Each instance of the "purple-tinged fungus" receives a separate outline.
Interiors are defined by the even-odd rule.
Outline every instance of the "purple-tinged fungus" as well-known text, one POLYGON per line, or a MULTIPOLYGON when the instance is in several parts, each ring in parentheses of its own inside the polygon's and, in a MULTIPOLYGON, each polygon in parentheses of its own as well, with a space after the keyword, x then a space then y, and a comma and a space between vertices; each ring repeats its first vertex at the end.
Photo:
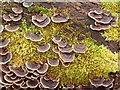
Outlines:
POLYGON ((24 10, 20 7, 16 8, 17 7, 12 7, 12 11, 17 14, 21 14, 23 11, 24 10))
POLYGON ((4 29, 4 26, 2 25, 0 25, 0 33, 2 33, 4 29))
POLYGON ((10 39, 0 39, 0 48, 6 47, 8 45, 10 41, 10 39))
POLYGON ((73 48, 70 46, 67 46, 63 47, 58 47, 59 51, 65 53, 69 53, 73 51, 73 48))
POLYGON ((19 29, 19 25, 14 25, 16 26, 10 25, 5 25, 5 29, 10 32, 13 32, 18 30, 19 29))
POLYGON ((49 50, 50 48, 50 44, 49 43, 47 44, 40 44, 37 48, 38 51, 41 52, 45 52, 49 50))
POLYGON ((26 83, 27 87, 30 88, 36 88, 38 86, 39 82, 37 79, 29 79, 31 80, 27 80, 26 83))
POLYGON ((49 65, 52 66, 58 66, 59 64, 59 60, 57 59, 49 59, 48 62, 49 65))
POLYGON ((23 2, 23 6, 27 8, 33 5, 33 2, 23 2))
POLYGON ((46 63, 42 64, 41 63, 41 67, 37 70, 38 73, 43 74, 47 72, 49 65, 46 63))

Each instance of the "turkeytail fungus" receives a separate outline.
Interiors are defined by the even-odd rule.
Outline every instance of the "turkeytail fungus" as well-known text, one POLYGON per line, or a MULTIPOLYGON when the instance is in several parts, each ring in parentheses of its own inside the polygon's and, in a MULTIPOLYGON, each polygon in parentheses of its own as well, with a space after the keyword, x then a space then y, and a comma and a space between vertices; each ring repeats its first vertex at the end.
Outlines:
POLYGON ((0 25, 0 33, 2 33, 4 29, 4 26, 2 25, 0 25))
POLYGON ((57 59, 49 59, 48 62, 49 65, 52 66, 58 66, 59 64, 59 60, 57 59))
POLYGON ((19 25, 14 25, 16 26, 10 25, 5 25, 5 29, 10 32, 13 32, 18 30, 19 29, 19 25))
POLYGON ((23 11, 24 10, 20 7, 16 8, 17 7, 12 7, 12 11, 17 14, 21 14, 23 11))
POLYGON ((6 47, 8 45, 10 41, 10 39, 0 39, 0 48, 6 47))
POLYGON ((33 2, 23 2, 23 6, 27 8, 33 5, 33 2))
POLYGON ((37 48, 38 51, 41 52, 45 52, 49 50, 50 48, 50 44, 49 43, 47 44, 40 44, 37 48))
POLYGON ((38 73, 43 74, 47 72, 48 68, 49 67, 47 63, 43 63, 45 64, 41 64, 41 66, 37 71, 38 73))

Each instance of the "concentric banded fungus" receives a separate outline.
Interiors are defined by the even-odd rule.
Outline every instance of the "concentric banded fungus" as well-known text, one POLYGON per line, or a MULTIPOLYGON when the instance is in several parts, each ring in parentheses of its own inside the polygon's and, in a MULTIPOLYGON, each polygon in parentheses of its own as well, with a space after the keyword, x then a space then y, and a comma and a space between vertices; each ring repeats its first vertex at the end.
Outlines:
POLYGON ((102 86, 105 79, 101 77, 100 78, 96 77, 97 78, 90 79, 90 82, 93 86, 98 87, 102 86))
POLYGON ((28 7, 32 6, 33 4, 33 2, 23 2, 23 6, 27 8, 28 7))
POLYGON ((41 77, 40 80, 40 82, 43 88, 53 89, 57 88, 58 84, 59 86, 59 81, 54 81, 46 79, 44 78, 46 77, 41 77))
POLYGON ((0 39, 0 48, 6 47, 8 45, 10 41, 10 39, 0 39))
POLYGON ((48 64, 46 63, 42 64, 41 66, 37 71, 38 73, 43 74, 47 72, 48 68, 48 64))
POLYGON ((33 70, 33 71, 38 69, 39 67, 40 69, 40 64, 33 62, 28 62, 28 60, 25 64, 28 69, 33 70))
POLYGON ((26 33, 25 36, 26 39, 30 39, 32 41, 41 41, 42 39, 42 38, 39 34, 35 33, 26 33))
POLYGON ((11 78, 13 77, 9 76, 5 75, 4 78, 7 82, 12 83, 17 81, 19 79, 17 77, 13 79, 11 78))
POLYGON ((73 51, 79 53, 85 53, 87 51, 87 47, 84 45, 80 44, 77 44, 72 46, 73 47, 73 51))
POLYGON ((18 30, 19 29, 19 25, 14 25, 16 26, 10 25, 5 25, 5 29, 10 32, 13 32, 18 30))
POLYGON ((50 22, 51 21, 49 17, 45 14, 41 15, 36 15, 32 16, 32 21, 36 26, 41 27, 46 27, 50 22))
POLYGON ((5 55, 10 52, 5 48, 0 48, 0 53, 1 55, 5 55))
POLYGON ((60 36, 61 35, 56 35, 58 36, 53 36, 52 39, 53 42, 56 43, 60 42, 62 39, 60 36))
POLYGON ((11 66, 9 66, 9 68, 12 72, 16 74, 16 76, 21 77, 23 77, 27 75, 27 72, 25 71, 21 68, 14 68, 11 66))
POLYGON ((12 54, 10 53, 5 54, 7 55, 0 55, 0 64, 4 64, 8 63, 11 59, 12 58, 12 54))
POLYGON ((23 11, 23 9, 21 7, 17 8, 16 7, 12 7, 12 11, 17 14, 21 14, 23 11))
POLYGON ((0 33, 2 33, 4 29, 4 26, 2 25, 0 25, 0 33))
POLYGON ((69 67, 70 63, 71 62, 64 62, 60 57, 60 60, 63 66, 65 67, 69 67))
POLYGON ((5 64, 1 64, 0 66, 0 70, 5 73, 10 73, 9 67, 5 64))
POLYGON ((54 23, 58 23, 67 22, 69 19, 69 17, 64 15, 60 13, 55 13, 51 18, 51 19, 54 23))
POLYGON ((107 79, 109 80, 105 80, 103 83, 104 88, 105 87, 109 87, 113 86, 113 83, 114 79, 107 79))
POLYGON ((58 47, 54 47, 52 50, 54 51, 52 52, 59 53, 59 51, 58 47))
POLYGON ((3 20, 7 21, 11 21, 12 19, 8 16, 10 15, 4 14, 3 14, 2 18, 3 16, 3 20))
POLYGON ((59 51, 63 52, 64 53, 69 53, 73 51, 73 48, 71 46, 67 46, 65 47, 58 47, 59 51))
POLYGON ((21 20, 22 16, 21 14, 15 14, 11 13, 10 15, 9 13, 9 16, 12 20, 17 22, 17 21, 21 20))
POLYGON ((38 45, 40 46, 36 49, 40 52, 45 52, 49 50, 50 48, 50 44, 48 43, 49 44, 44 44, 38 45))
POLYGON ((67 41, 65 40, 63 40, 57 43, 59 47, 66 47, 67 43, 67 41))
POLYGON ((64 62, 72 62, 74 60, 75 54, 73 53, 61 53, 60 51, 59 56, 63 61, 64 62))
POLYGON ((26 83, 27 87, 30 88, 36 88, 38 86, 39 82, 39 81, 35 79, 30 79, 32 80, 27 80, 26 83))
POLYGON ((49 65, 52 66, 58 66, 59 64, 59 60, 57 59, 49 59, 48 62, 49 65))

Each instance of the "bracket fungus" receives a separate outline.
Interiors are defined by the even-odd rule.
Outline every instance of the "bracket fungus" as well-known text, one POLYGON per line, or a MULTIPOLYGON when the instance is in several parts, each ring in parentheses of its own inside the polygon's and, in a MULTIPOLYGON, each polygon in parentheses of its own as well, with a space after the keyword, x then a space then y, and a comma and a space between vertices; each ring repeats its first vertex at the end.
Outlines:
POLYGON ((27 87, 30 88, 36 88, 38 86, 39 82, 37 79, 30 79, 32 80, 27 80, 26 83, 27 87))
POLYGON ((59 60, 57 59, 51 59, 47 60, 49 65, 52 66, 58 66, 59 64, 59 60))
POLYGON ((0 71, 1 71, 7 74, 8 73, 10 73, 10 71, 9 67, 5 64, 0 64, 0 71))
POLYGON ((33 4, 33 2, 23 2, 23 4, 22 2, 23 6, 27 8, 28 7, 32 6, 33 4))
POLYGON ((15 26, 11 25, 5 25, 5 29, 10 32, 13 32, 18 30, 19 29, 19 25, 13 25, 15 26))
POLYGON ((70 46, 67 46, 63 47, 58 47, 59 51, 65 53, 69 53, 73 51, 73 48, 70 46))
POLYGON ((27 33, 23 36, 27 39, 30 39, 32 41, 41 41, 42 39, 42 38, 39 34, 35 33, 27 33))
POLYGON ((4 64, 8 63, 11 59, 12 58, 12 54, 10 52, 4 55, 0 55, 0 64, 4 64))
POLYGON ((9 16, 12 20, 13 21, 17 22, 17 21, 21 20, 22 16, 23 15, 19 14, 10 13, 9 16))
POLYGON ((60 35, 55 35, 57 36, 53 36, 52 39, 53 42, 56 43, 60 42, 62 39, 60 35))
POLYGON ((45 64, 41 64, 41 66, 37 71, 38 73, 43 74, 47 72, 48 68, 49 67, 47 63, 43 63, 45 64))
POLYGON ((40 44, 37 48, 38 51, 41 52, 45 52, 49 50, 50 48, 50 44, 49 43, 47 44, 40 44))
POLYGON ((21 14, 23 11, 24 10, 20 7, 16 8, 17 7, 12 7, 12 11, 17 14, 21 14))
POLYGON ((0 48, 0 53, 1 55, 5 55, 10 52, 5 48, 0 48))
POLYGON ((4 21, 12 21, 12 20, 9 15, 5 14, 2 15, 4 16, 2 16, 4 21))
POLYGON ((59 42, 56 44, 60 47, 66 47, 67 43, 68 43, 67 40, 63 40, 59 42))
POLYGON ((25 64, 25 65, 28 69, 33 71, 38 69, 39 67, 40 69, 40 64, 33 62, 28 62, 28 60, 25 64))
POLYGON ((46 77, 42 77, 40 78, 40 82, 42 86, 43 87, 49 89, 53 89, 57 88, 57 87, 59 84, 59 80, 57 81, 50 80, 45 78, 46 77))
POLYGON ((111 13, 105 10, 99 9, 101 8, 97 8, 92 10, 88 13, 89 14, 87 15, 95 21, 95 25, 90 25, 90 28, 93 30, 97 30, 98 31, 108 29, 112 26, 116 26, 117 17, 116 19, 117 16, 115 16, 115 17, 111 15, 111 13), (96 25, 96 23, 97 23, 97 24, 96 25))
POLYGON ((54 14, 51 18, 52 22, 56 23, 60 23, 67 22, 69 19, 69 17, 64 15, 60 13, 54 13, 54 14))
POLYGON ((4 29, 4 26, 2 25, 0 25, 0 33, 2 33, 4 29))
POLYGON ((51 21, 49 17, 45 14, 41 15, 34 15, 32 16, 32 20, 33 24, 34 24, 39 27, 46 27, 51 21))

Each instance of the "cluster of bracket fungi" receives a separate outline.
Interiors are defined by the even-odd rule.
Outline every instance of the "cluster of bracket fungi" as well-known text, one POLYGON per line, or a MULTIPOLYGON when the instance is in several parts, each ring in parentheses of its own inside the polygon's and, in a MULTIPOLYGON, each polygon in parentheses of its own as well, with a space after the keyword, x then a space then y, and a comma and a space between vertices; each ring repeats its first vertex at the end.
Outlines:
MULTIPOLYGON (((15 89, 20 90, 18 89, 36 88, 43 89, 41 88, 53 89, 57 88, 59 84, 60 79, 58 78, 48 77, 47 78, 46 73, 49 67, 49 65, 52 66, 58 66, 60 62, 60 60, 63 65, 63 66, 68 67, 70 63, 74 60, 75 54, 76 53, 84 53, 87 51, 87 47, 85 45, 78 43, 75 45, 68 44, 67 40, 62 38, 60 35, 55 35, 57 36, 52 36, 52 40, 56 45, 57 46, 52 49, 54 51, 53 52, 57 53, 59 57, 59 60, 54 58, 47 60, 47 63, 40 62, 40 63, 26 61, 24 69, 23 67, 13 67, 9 65, 8 64, 12 57, 12 53, 8 51, 5 47, 9 44, 10 40, 11 39, 1 39, 0 42, 0 70, 1 75, 0 80, 0 88, 6 87, 6 88, 14 90, 15 89)), ((107 29, 111 27, 116 25, 117 16, 113 16, 108 12, 104 10, 100 9, 96 8, 98 9, 92 9, 88 14, 88 16, 94 20, 95 20, 95 25, 90 25, 90 29, 99 31, 103 29, 107 29)), ((109 76, 111 78, 107 80, 101 77, 99 79, 98 77, 96 78, 90 79, 91 86, 83 85, 78 86, 76 87, 73 85, 64 87, 64 88, 69 89, 73 89, 75 88, 84 90, 85 89, 93 90, 94 86, 96 88, 100 87, 111 88, 116 87, 114 88, 119 88, 120 86, 118 86, 120 83, 120 76, 119 72, 113 73, 111 72, 109 76)), ((63 23, 68 21, 69 19, 69 17, 64 15, 60 13, 56 13, 50 18, 45 14, 34 15, 30 18, 32 18, 32 22, 35 26, 40 27, 46 27, 51 21, 55 23, 63 23)), ((18 8, 14 7, 10 9, 14 12, 13 13, 5 14, 3 14, 3 20, 7 22, 13 21, 15 22, 21 20, 23 11, 24 10, 20 7, 18 8)), ((25 38, 34 42, 37 42, 42 40, 43 39, 42 36, 38 35, 41 34, 37 32, 33 33, 32 33, 29 32, 24 35, 25 38)), ((19 29, 19 25, 16 25, 14 26, 10 24, 4 26, 2 25, 0 25, 0 33, 2 33, 4 29, 10 32, 11 32, 15 31, 19 29)), ((50 48, 50 44, 48 43, 46 44, 41 44, 36 48, 39 52, 43 53, 49 50, 50 48)), ((21 0, 21 2, 18 0, 13 0, 18 3, 22 3, 24 7, 28 7, 32 5, 34 3, 28 2, 24 2, 21 0)))

